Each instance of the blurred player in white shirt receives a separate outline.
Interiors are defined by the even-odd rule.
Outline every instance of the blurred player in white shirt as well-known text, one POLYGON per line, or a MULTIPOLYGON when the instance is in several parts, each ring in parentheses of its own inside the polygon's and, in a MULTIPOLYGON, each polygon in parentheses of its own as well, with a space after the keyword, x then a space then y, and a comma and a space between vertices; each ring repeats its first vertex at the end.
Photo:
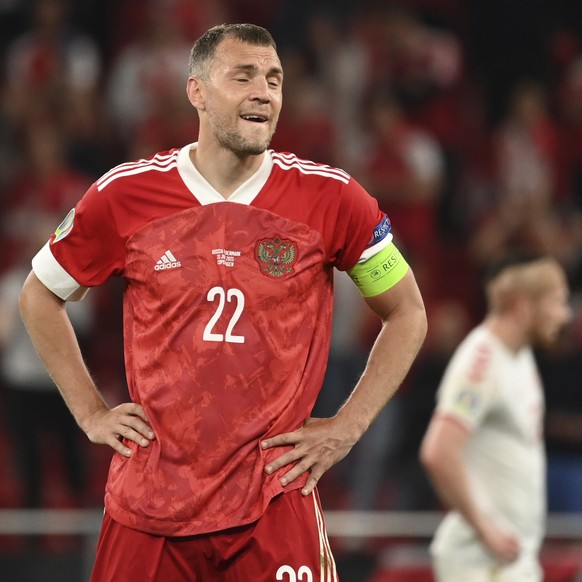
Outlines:
POLYGON ((437 531, 431 547, 438 582, 539 582, 543 578, 538 556, 543 537, 546 508, 545 479, 545 456, 542 431, 544 404, 543 392, 532 348, 548 346, 554 342, 560 330, 571 318, 566 275, 558 263, 549 257, 520 256, 506 261, 492 272, 486 287, 488 310, 485 320, 470 333, 453 355, 437 393, 437 406, 421 447, 421 458, 442 501, 450 510, 437 531))

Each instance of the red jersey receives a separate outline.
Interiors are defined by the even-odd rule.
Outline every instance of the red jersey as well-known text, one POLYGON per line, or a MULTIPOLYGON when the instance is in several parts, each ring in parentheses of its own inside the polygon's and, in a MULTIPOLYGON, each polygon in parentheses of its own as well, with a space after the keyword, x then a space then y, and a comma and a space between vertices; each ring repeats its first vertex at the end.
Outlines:
MULTIPOLYGON (((126 370, 130 399, 142 405, 157 438, 146 448, 127 442, 134 452, 130 458, 113 455, 105 496, 106 509, 117 522, 142 531, 169 536, 212 532, 252 522, 259 518, 272 498, 285 490, 278 481, 283 471, 267 476, 263 467, 284 451, 260 449, 260 440, 299 428, 310 414, 322 384, 329 348, 332 314, 332 267, 346 269, 388 244, 391 238, 389 223, 372 198, 344 171, 268 151, 258 172, 225 201, 196 170, 188 155, 192 145, 114 168, 91 187, 71 215, 32 264, 38 277, 56 292, 69 282, 86 287, 99 285, 115 274, 124 278, 124 329, 126 370)), ((304 486, 305 477, 286 487, 285 491, 304 486)))

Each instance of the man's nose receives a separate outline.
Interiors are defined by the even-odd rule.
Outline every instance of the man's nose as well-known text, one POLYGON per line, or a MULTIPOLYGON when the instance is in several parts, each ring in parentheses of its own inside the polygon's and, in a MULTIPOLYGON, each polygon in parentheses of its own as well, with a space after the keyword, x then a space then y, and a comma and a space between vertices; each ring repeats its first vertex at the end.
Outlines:
POLYGON ((251 99, 255 99, 264 102, 270 102, 271 96, 268 82, 266 78, 258 77, 253 80, 253 90, 251 95, 251 99))

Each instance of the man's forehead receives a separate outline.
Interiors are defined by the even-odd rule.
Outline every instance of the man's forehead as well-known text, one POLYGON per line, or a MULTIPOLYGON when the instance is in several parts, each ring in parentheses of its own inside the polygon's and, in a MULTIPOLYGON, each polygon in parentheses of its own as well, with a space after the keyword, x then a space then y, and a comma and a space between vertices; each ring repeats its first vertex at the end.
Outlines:
POLYGON ((230 68, 251 69, 261 67, 265 67, 269 69, 276 69, 282 73, 282 68, 280 60, 274 47, 270 46, 256 45, 250 44, 239 40, 235 38, 226 38, 217 46, 216 53, 217 60, 230 68))

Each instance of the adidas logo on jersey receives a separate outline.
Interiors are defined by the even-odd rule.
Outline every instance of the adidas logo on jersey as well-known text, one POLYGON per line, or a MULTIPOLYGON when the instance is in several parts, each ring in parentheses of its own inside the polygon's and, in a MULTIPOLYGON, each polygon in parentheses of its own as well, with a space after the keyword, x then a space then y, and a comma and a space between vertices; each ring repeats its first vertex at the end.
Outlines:
POLYGON ((177 260, 170 250, 167 250, 157 262, 154 268, 157 271, 175 268, 181 267, 181 262, 177 260))

